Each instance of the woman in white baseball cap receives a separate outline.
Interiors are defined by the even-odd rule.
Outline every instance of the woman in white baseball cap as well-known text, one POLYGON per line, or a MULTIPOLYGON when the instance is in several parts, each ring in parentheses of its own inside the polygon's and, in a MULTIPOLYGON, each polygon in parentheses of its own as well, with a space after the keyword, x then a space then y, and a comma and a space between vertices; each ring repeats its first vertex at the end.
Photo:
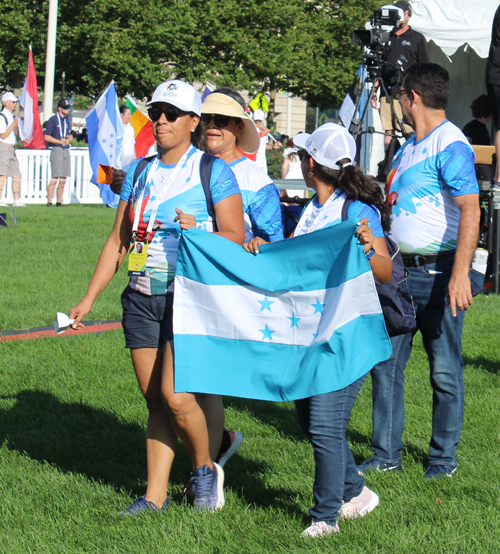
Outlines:
MULTIPOLYGON (((362 174, 354 164, 356 153, 356 145, 353 138, 344 127, 333 123, 328 123, 321 126, 311 134, 301 133, 294 138, 294 144, 302 149, 300 153, 302 173, 307 185, 317 193, 306 206, 293 236, 306 234, 342 222, 342 209, 346 198, 352 199, 347 212, 347 218, 358 221, 357 233, 375 277, 380 283, 389 283, 392 273, 392 262, 385 243, 384 231, 390 228, 389 211, 380 187, 362 174)), ((302 537, 319 537, 340 531, 337 522, 340 515, 347 519, 366 515, 378 505, 379 497, 365 486, 363 477, 359 474, 345 435, 348 420, 357 395, 366 376, 363 376, 344 389, 296 401, 296 409, 300 426, 309 438, 313 446, 316 466, 314 489, 315 505, 311 508, 312 524, 302 533, 302 537)), ((248 251, 257 253, 261 239, 254 239, 247 246, 248 251)))
POLYGON ((98 296, 111 280, 130 248, 128 266, 130 281, 122 295, 123 317, 122 322, 127 346, 130 350, 139 385, 148 407, 147 444, 148 483, 146 492, 122 513, 126 515, 167 509, 169 502, 167 493, 170 471, 179 437, 191 455, 194 467, 187 489, 194 497, 195 509, 215 511, 224 506, 223 471, 210 457, 207 424, 196 394, 174 393, 174 362, 172 321, 174 284, 179 238, 183 231, 195 227, 213 232, 242 245, 245 235, 241 195, 233 172, 222 160, 208 156, 199 148, 206 148, 206 136, 200 123, 202 100, 193 86, 178 80, 172 80, 161 84, 155 91, 148 108, 159 153, 154 159, 138 160, 130 169, 123 183, 114 227, 104 247, 85 297, 70 312, 70 317, 75 319, 74 328, 82 327, 81 320, 91 309, 98 296), (212 164, 210 182, 206 183, 203 176, 212 164), (213 204, 213 218, 207 204, 210 197, 213 204), (210 189, 206 193, 203 183, 210 189))

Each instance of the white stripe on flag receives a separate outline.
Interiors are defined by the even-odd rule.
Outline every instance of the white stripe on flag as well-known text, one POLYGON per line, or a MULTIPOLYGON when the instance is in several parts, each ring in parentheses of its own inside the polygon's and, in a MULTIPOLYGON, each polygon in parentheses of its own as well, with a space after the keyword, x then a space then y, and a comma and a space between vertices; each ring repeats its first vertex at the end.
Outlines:
POLYGON ((361 316, 382 313, 378 297, 374 292, 373 276, 371 272, 365 272, 359 276, 337 287, 324 290, 293 292, 288 291, 272 293, 257 288, 226 285, 206 285, 181 276, 176 276, 174 302, 174 334, 214 336, 222 338, 292 345, 309 346, 315 342, 328 341, 336 330, 361 316))

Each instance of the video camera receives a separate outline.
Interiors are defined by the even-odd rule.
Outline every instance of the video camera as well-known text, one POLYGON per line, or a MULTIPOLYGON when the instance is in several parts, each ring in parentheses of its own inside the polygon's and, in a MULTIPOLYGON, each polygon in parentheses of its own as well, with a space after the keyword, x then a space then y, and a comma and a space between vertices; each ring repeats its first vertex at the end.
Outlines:
POLYGON ((358 29, 353 31, 353 43, 355 46, 366 47, 375 52, 382 52, 389 39, 389 31, 393 29, 398 24, 401 19, 401 14, 402 10, 396 7, 385 7, 374 11, 370 19, 370 23, 371 29, 358 29))

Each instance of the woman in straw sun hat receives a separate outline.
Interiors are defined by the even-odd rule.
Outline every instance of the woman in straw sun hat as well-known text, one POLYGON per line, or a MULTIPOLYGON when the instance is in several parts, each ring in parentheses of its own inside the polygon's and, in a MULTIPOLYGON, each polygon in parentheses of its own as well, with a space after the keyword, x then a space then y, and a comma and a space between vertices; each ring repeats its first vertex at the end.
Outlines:
MULTIPOLYGON (((211 153, 226 162, 234 173, 241 191, 244 209, 245 231, 245 243, 257 236, 269 242, 283 239, 283 230, 278 189, 266 173, 254 162, 241 153, 252 154, 258 150, 260 143, 259 135, 251 116, 245 112, 245 102, 239 93, 229 88, 220 88, 208 95, 203 102, 201 110, 202 114, 201 119, 207 135, 207 145, 211 153)), ((242 436, 240 432, 224 430, 224 413, 221 396, 206 396, 202 402, 211 434, 211 453, 223 467, 241 444, 242 436), (222 436, 222 444, 219 451, 220 436, 222 436)))

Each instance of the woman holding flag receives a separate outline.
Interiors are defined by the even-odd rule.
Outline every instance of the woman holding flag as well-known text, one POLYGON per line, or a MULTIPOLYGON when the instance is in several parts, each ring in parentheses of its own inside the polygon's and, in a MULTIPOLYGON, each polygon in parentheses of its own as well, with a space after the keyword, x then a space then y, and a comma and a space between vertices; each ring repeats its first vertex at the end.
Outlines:
POLYGON ((187 489, 194 497, 195 508, 216 511, 224 505, 223 470, 210 458, 208 432, 205 417, 198 403, 199 395, 174 392, 174 362, 172 320, 173 289, 179 240, 182 230, 197 227, 212 232, 217 225, 217 234, 239 244, 244 242, 245 235, 241 195, 233 173, 222 160, 214 160, 211 170, 209 188, 215 215, 214 220, 209 213, 201 176, 202 157, 206 144, 206 137, 200 125, 201 99, 194 87, 178 80, 164 82, 156 89, 148 109, 158 147, 158 155, 135 176, 137 163, 131 167, 124 182, 114 227, 103 249, 85 297, 70 312, 74 328, 82 327, 81 319, 90 312, 95 301, 110 281, 130 249, 128 268, 131 279, 122 296, 124 333, 139 384, 148 408, 147 447, 148 483, 146 493, 135 501, 123 514, 133 514, 167 509, 169 502, 166 492, 178 436, 192 456, 193 467, 187 489))
MULTIPOLYGON (((368 179, 353 164, 356 154, 356 143, 345 128, 332 122, 321 126, 311 134, 301 133, 293 139, 296 146, 304 149, 300 151, 302 173, 306 184, 317 193, 306 206, 295 231, 294 236, 310 233, 342 222, 342 208, 347 197, 353 199, 348 209, 347 218, 359 221, 357 233, 376 280, 382 283, 389 283, 392 272, 392 262, 385 243, 384 231, 390 228, 389 212, 380 187, 368 179)), ((302 537, 319 537, 339 532, 338 517, 353 518, 364 516, 379 504, 379 497, 365 486, 363 477, 359 474, 346 437, 347 424, 357 395, 366 375, 355 381, 344 389, 295 401, 300 426, 311 441, 314 451, 316 469, 315 474, 314 492, 315 506, 311 508, 312 524, 302 533, 302 537)), ((259 245, 266 242, 259 238, 254 238, 244 247, 247 251, 257 254, 259 245)))

